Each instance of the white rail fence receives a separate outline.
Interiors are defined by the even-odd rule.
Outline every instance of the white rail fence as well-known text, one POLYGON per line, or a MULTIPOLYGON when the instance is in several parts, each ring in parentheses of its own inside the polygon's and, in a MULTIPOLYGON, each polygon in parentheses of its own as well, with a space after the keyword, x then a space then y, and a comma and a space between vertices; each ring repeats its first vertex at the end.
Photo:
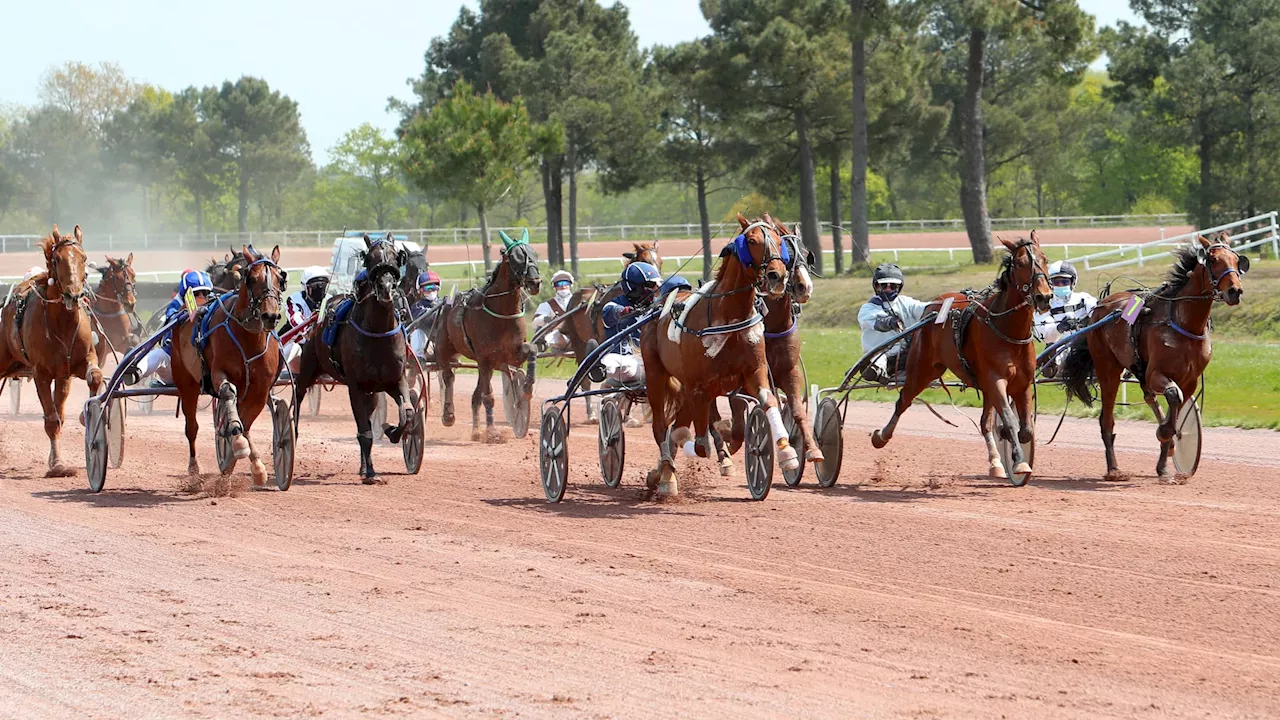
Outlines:
POLYGON ((1233 247, 1239 252, 1270 244, 1273 257, 1280 257, 1280 228, 1277 223, 1277 210, 1249 218, 1185 234, 1169 237, 1142 244, 1132 245, 1122 245, 1110 250, 1092 253, 1072 260, 1078 265, 1083 265, 1084 270, 1099 270, 1133 265, 1144 266, 1148 261, 1167 262, 1167 255, 1173 248, 1194 240, 1197 236, 1224 231, 1230 235, 1233 247))
MULTIPOLYGON (((344 232, 337 230, 306 230, 239 233, 113 233, 88 235, 96 250, 217 250, 247 244, 269 247, 274 245, 327 247, 344 232)), ((1148 226, 1186 223, 1182 214, 1154 214, 1150 215, 1065 216, 1008 218, 992 218, 994 229, 1020 229, 1066 227, 1101 227, 1148 226)), ((600 240, 650 240, 694 238, 700 237, 699 223, 675 224, 630 224, 578 227, 579 239, 585 242, 600 240)), ((480 241, 480 228, 394 229, 390 231, 422 244, 462 244, 480 241)), ((874 232, 963 230, 963 219, 931 219, 927 220, 890 220, 869 222, 870 227, 874 232)), ((0 253, 33 251, 37 247, 42 235, 0 235, 0 253)), ((546 239, 546 227, 530 227, 534 241, 546 239)), ((495 237, 498 230, 519 232, 524 229, 491 227, 490 231, 495 237)), ((823 222, 823 233, 831 232, 831 224, 823 222)))

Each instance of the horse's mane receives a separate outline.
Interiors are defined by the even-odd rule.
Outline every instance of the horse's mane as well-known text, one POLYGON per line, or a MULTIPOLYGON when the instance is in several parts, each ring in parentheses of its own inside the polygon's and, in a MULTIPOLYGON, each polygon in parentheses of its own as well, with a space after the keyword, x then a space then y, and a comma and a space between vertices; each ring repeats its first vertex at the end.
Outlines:
POLYGON ((1192 274, 1200 264, 1200 257, 1195 246, 1182 246, 1173 251, 1175 262, 1166 275, 1164 283, 1154 291, 1155 295, 1163 297, 1173 297, 1183 290, 1191 279, 1192 274))
POLYGON ((46 253, 51 253, 58 241, 56 241, 51 233, 43 237, 41 244, 42 250, 46 253))

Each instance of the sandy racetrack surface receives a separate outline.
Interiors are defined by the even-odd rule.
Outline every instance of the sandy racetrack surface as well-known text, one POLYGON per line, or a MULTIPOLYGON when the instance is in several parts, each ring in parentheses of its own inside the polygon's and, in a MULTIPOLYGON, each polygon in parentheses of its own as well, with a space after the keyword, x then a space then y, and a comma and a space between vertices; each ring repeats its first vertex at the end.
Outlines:
MULTIPOLYGON (((433 406, 422 473, 405 477, 398 446, 377 445, 374 459, 389 485, 360 486, 353 426, 342 391, 326 394, 320 418, 303 417, 294 488, 288 492, 237 489, 230 497, 192 491, 185 475, 186 445, 170 399, 158 402, 155 416, 130 415, 124 468, 109 472, 105 493, 90 495, 83 477, 44 479, 46 444, 29 385, 22 416, 0 418, 0 717, 518 716, 527 717, 1260 717, 1280 715, 1280 435, 1209 429, 1201 472, 1185 485, 1159 485, 1153 476, 1154 431, 1150 425, 1123 425, 1120 460, 1131 481, 1101 483, 1102 447, 1093 421, 1068 421, 1055 445, 1038 450, 1038 477, 1021 490, 974 475, 985 467, 981 442, 971 428, 949 429, 918 408, 907 415, 889 448, 873 451, 866 432, 888 416, 888 405, 851 405, 841 482, 833 489, 786 489, 779 475, 766 502, 750 503, 741 475, 721 478, 704 462, 683 460, 683 501, 660 504, 642 499, 642 474, 657 455, 646 428, 628 431, 630 457, 622 488, 608 491, 597 478, 595 427, 575 423, 570 440, 571 486, 562 505, 546 505, 538 479, 536 436, 490 445, 470 442, 468 399, 460 395, 460 425, 443 429, 433 406)), ((81 466, 84 444, 73 414, 62 444, 68 462, 81 466)), ((199 458, 206 471, 216 471, 206 412, 199 458)), ((80 383, 69 406, 78 410, 85 388, 80 383)), ((252 435, 267 446, 268 422, 252 435)), ((544 379, 541 392, 563 387, 544 379)))

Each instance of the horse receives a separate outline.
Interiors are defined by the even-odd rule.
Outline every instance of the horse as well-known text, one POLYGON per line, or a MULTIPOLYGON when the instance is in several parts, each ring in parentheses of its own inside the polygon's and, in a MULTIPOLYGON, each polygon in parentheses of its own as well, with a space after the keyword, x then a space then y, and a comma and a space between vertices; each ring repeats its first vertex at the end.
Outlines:
POLYGON ((678 495, 673 449, 696 435, 709 447, 710 410, 716 398, 740 390, 756 398, 765 409, 781 467, 791 471, 798 467, 797 451, 791 448, 771 386, 763 339, 762 319, 755 307, 757 294, 776 301, 786 293, 788 270, 779 249, 781 240, 770 215, 751 222, 739 213, 740 234, 722 251, 714 282, 695 292, 677 290, 671 310, 642 328, 641 343, 653 436, 660 449, 660 461, 646 480, 650 490, 655 490, 660 497, 678 495))
POLYGON ((1114 409, 1123 371, 1128 369, 1141 385, 1145 400, 1158 421, 1156 436, 1161 447, 1156 468, 1159 478, 1169 478, 1168 459, 1173 447, 1175 424, 1184 403, 1196 393, 1200 378, 1211 359, 1212 348, 1209 336, 1209 320, 1213 303, 1220 298, 1230 306, 1238 305, 1244 293, 1242 277, 1249 269, 1248 258, 1235 253, 1225 232, 1210 237, 1200 236, 1189 246, 1174 251, 1175 261, 1163 285, 1151 292, 1128 291, 1106 294, 1090 316, 1094 323, 1115 309, 1126 307, 1138 296, 1144 304, 1134 323, 1111 322, 1071 340, 1061 376, 1069 394, 1092 406, 1093 400, 1089 385, 1091 376, 1096 376, 1102 402, 1099 424, 1105 451, 1108 478, 1119 473, 1114 450, 1114 409), (1155 395, 1162 395, 1168 406, 1168 415, 1162 414, 1155 395))
POLYGON ((409 298, 414 298, 418 296, 417 282, 418 276, 429 269, 429 264, 423 251, 411 251, 404 254, 405 260, 403 264, 404 272, 399 281, 399 290, 402 296, 409 298))
POLYGON ((239 287, 243 270, 247 263, 243 254, 231 249, 221 261, 211 258, 206 270, 215 289, 225 292, 236 291, 239 287))
MULTIPOLYGON (((805 446, 805 459, 810 462, 821 462, 825 459, 813 436, 811 422, 804 406, 805 378, 801 362, 801 341, 798 331, 800 306, 808 302, 813 290, 812 274, 813 254, 799 242, 799 237, 783 223, 774 219, 774 228, 783 243, 787 244, 789 269, 788 292, 779 297, 764 299, 766 311, 763 320, 765 354, 774 387, 783 391, 788 399, 787 407, 802 435, 805 446)), ((732 421, 730 429, 719 423, 719 410, 712 406, 713 425, 728 441, 727 449, 717 442, 722 473, 727 475, 731 464, 727 457, 737 452, 745 438, 746 400, 735 397, 730 399, 732 421)))
POLYGON ((495 436, 493 409, 492 374, 495 369, 508 373, 522 364, 527 364, 527 375, 523 387, 518 387, 513 377, 510 387, 530 399, 535 378, 537 350, 528 341, 524 312, 526 297, 537 295, 541 287, 537 254, 528 243, 528 230, 516 242, 500 229, 499 234, 504 245, 500 259, 483 287, 472 291, 445 305, 433 327, 435 351, 434 361, 438 364, 444 389, 442 423, 447 427, 453 425, 455 418, 453 394, 455 375, 452 363, 460 355, 476 360, 478 368, 477 385, 472 397, 473 440, 483 439, 479 429, 479 407, 484 404, 488 437, 495 436))
MULTIPOLYGON (((601 342, 606 335, 600 312, 606 303, 621 294, 620 284, 616 282, 612 285, 595 284, 578 289, 564 311, 572 317, 556 326, 570 341, 575 360, 579 365, 594 346, 590 341, 601 342)), ((661 271, 663 260, 658 251, 659 242, 649 243, 633 243, 633 251, 621 253, 624 259, 623 268, 634 262, 646 262, 655 266, 661 271)), ((586 407, 586 418, 588 423, 597 421, 596 407, 593 396, 587 396, 584 400, 586 407)), ((590 390, 592 386, 589 379, 582 384, 582 390, 590 390)))
POLYGON ((61 235, 55 224, 41 244, 48 270, 18 285, 0 312, 0 377, 7 379, 22 375, 32 375, 44 414, 44 427, 50 443, 47 477, 68 476, 74 472, 62 465, 58 440, 65 417, 65 406, 72 376, 86 379, 91 395, 97 395, 104 380, 92 338, 91 320, 85 311, 87 263, 81 226, 76 225, 71 236, 61 235))
POLYGON ((132 265, 134 257, 131 252, 127 258, 116 258, 106 257, 107 265, 96 268, 102 277, 94 293, 90 309, 99 331, 96 353, 99 358, 105 358, 109 352, 122 353, 138 343, 142 325, 135 312, 136 300, 135 292, 136 274, 132 265))
POLYGON ((391 442, 398 443, 402 433, 410 429, 416 420, 406 376, 406 341, 396 306, 403 299, 397 285, 405 251, 397 250, 391 235, 375 240, 364 234, 366 249, 362 254, 364 272, 357 278, 351 298, 329 301, 332 310, 319 320, 303 346, 299 372, 294 385, 294 407, 299 408, 307 392, 324 373, 347 384, 361 454, 360 471, 364 485, 385 484, 373 467, 371 453, 373 441, 372 418, 380 393, 389 393, 401 409, 398 427, 385 426, 383 430, 391 442))
POLYGON ((251 427, 268 401, 282 362, 282 349, 273 329, 279 325, 283 292, 286 288, 287 273, 279 267, 280 248, 276 245, 268 258, 248 245, 241 249, 243 264, 237 289, 217 297, 173 328, 171 368, 185 422, 185 430, 189 445, 189 475, 200 474, 195 448, 198 431, 198 402, 202 392, 217 397, 226 409, 227 427, 214 430, 232 438, 232 449, 235 459, 249 457, 254 485, 262 486, 266 480, 266 468, 248 437, 251 427))
POLYGON ((1051 296, 1045 260, 1035 230, 1028 239, 999 240, 1010 253, 1003 258, 996 281, 982 292, 944 293, 928 305, 935 309, 949 298, 953 301, 948 322, 928 324, 919 330, 911 342, 906 364, 906 376, 889 423, 871 435, 872 446, 880 450, 892 439, 897 423, 918 395, 950 369, 965 385, 978 388, 983 400, 980 428, 987 445, 990 478, 1007 478, 1009 469, 1017 476, 1030 477, 1032 459, 1024 457, 1021 445, 1034 443, 1034 408, 1035 353, 1031 333, 1033 309, 1047 313, 1051 296), (1013 469, 1003 467, 994 433, 996 412, 1003 418, 1002 437, 1013 444, 1013 469), (1017 410, 1017 442, 1008 436, 1014 426, 1014 411, 1017 410))

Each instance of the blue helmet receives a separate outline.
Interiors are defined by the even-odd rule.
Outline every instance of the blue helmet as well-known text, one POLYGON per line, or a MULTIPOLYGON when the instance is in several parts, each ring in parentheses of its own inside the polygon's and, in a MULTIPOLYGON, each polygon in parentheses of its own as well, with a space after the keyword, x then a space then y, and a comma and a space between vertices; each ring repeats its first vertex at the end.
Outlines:
POLYGON ((202 290, 212 292, 214 288, 208 273, 201 271, 189 271, 182 276, 180 284, 180 294, 184 296, 189 291, 198 291, 202 290))
POLYGON ((650 295, 657 290, 662 280, 661 275, 657 268, 650 263, 642 262, 633 262, 624 269, 621 280, 621 286, 624 293, 631 300, 636 301, 644 299, 646 293, 650 295))

